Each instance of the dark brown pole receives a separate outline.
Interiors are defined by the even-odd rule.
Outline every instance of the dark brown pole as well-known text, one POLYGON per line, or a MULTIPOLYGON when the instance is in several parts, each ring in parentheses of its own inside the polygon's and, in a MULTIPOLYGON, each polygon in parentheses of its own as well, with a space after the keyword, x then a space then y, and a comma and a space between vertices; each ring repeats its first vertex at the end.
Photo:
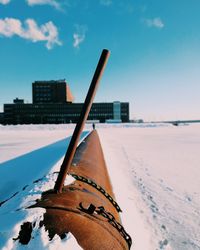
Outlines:
POLYGON ((54 189, 57 193, 61 193, 67 173, 72 162, 79 140, 81 134, 86 120, 90 111, 97 88, 104 69, 110 53, 108 50, 104 49, 102 53, 97 66, 92 80, 89 89, 84 103, 82 108, 78 122, 76 126, 69 145, 62 164, 55 184, 54 189))

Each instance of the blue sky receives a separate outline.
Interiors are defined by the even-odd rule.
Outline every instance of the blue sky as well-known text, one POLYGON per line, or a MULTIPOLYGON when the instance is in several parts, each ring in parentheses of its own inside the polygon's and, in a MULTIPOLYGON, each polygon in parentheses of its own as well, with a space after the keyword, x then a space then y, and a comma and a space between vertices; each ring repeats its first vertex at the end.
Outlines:
POLYGON ((3 110, 3 103, 11 103, 15 97, 24 98, 26 102, 32 102, 31 89, 31 83, 36 80, 66 79, 69 84, 77 102, 83 102, 102 49, 107 48, 112 52, 95 99, 96 102, 125 101, 130 102, 130 118, 142 118, 146 120, 191 119, 200 119, 200 7, 200 0, 143 0, 65 0, 61 1, 53 0, 0 0, 0 110, 3 110))

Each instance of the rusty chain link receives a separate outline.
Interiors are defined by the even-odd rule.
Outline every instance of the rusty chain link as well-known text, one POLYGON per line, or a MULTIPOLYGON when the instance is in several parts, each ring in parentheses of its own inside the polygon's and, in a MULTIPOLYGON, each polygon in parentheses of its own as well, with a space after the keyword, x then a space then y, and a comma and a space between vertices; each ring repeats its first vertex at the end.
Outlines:
POLYGON ((79 205, 80 207, 78 208, 79 210, 91 215, 95 213, 102 216, 107 219, 110 224, 115 228, 117 229, 117 230, 123 238, 124 238, 128 245, 129 248, 129 250, 132 244, 132 239, 130 235, 126 232, 124 228, 115 218, 110 212, 106 211, 104 207, 103 206, 97 207, 95 207, 92 203, 88 208, 84 208, 81 202, 79 205))
POLYGON ((101 186, 97 184, 92 180, 88 178, 71 173, 70 175, 76 179, 76 180, 81 181, 88 184, 89 185, 93 187, 102 193, 112 204, 118 212, 122 212, 121 208, 119 206, 116 201, 112 198, 113 197, 109 195, 101 186))

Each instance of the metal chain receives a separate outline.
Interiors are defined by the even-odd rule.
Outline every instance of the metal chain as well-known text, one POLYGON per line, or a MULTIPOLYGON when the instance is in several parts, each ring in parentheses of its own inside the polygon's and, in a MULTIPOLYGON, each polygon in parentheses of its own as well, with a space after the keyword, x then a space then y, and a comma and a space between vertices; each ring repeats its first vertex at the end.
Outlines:
POLYGON ((78 208, 79 210, 91 215, 95 213, 102 216, 107 219, 110 224, 115 228, 116 228, 123 238, 124 238, 128 245, 129 248, 129 250, 132 244, 132 239, 130 235, 126 232, 124 228, 115 218, 110 212, 106 211, 104 207, 102 206, 96 208, 93 204, 89 204, 91 205, 87 208, 84 208, 81 202, 79 205, 80 207, 78 208))
POLYGON ((119 232, 126 241, 129 247, 129 250, 132 244, 132 240, 131 236, 127 233, 122 225, 118 222, 117 221, 113 215, 109 212, 106 211, 102 205, 101 207, 99 207, 95 210, 97 213, 97 214, 101 215, 105 218, 108 219, 108 222, 119 231, 119 232))
POLYGON ((71 173, 70 175, 76 179, 76 180, 81 181, 88 184, 89 185, 93 187, 102 193, 112 204, 118 212, 122 212, 121 208, 119 206, 115 200, 99 185, 97 184, 92 180, 88 178, 71 173))

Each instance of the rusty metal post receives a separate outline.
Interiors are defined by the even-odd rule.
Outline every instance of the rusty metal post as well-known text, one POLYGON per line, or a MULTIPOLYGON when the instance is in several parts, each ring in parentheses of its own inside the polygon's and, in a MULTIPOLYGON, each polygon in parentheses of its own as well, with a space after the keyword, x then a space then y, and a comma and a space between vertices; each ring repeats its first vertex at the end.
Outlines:
POLYGON ((79 140, 81 134, 86 120, 90 111, 97 88, 104 69, 110 53, 108 50, 104 49, 102 52, 92 80, 89 89, 84 103, 82 108, 78 122, 76 126, 69 145, 59 172, 54 188, 55 192, 60 193, 62 192, 62 187, 63 187, 66 176, 73 159, 79 140))

